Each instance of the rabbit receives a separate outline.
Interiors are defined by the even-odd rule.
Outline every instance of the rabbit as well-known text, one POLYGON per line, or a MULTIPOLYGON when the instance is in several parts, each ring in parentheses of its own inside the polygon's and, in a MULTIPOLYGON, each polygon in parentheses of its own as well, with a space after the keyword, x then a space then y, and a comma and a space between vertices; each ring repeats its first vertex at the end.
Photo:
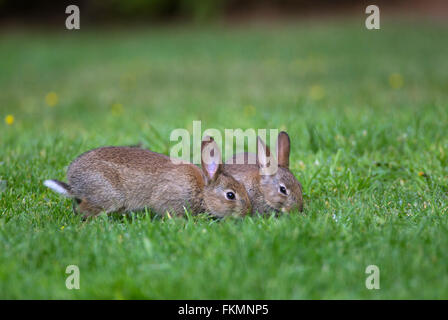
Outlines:
POLYGON ((228 159, 224 166, 224 172, 228 173, 245 186, 252 204, 253 211, 262 214, 273 212, 288 212, 295 209, 303 212, 303 204, 302 185, 291 172, 289 168, 290 142, 289 135, 283 131, 279 133, 277 140, 277 159, 278 167, 276 172, 272 174, 261 174, 261 169, 268 167, 270 155, 270 151, 260 137, 257 137, 257 155, 250 153, 243 153, 235 154, 232 158, 228 159))
POLYGON ((205 137, 201 144, 202 160, 202 169, 188 162, 177 159, 177 163, 168 156, 140 148, 130 147, 102 147, 85 152, 73 161, 70 165, 67 172, 68 184, 57 180, 45 180, 44 185, 59 193, 75 199, 78 204, 79 211, 84 217, 95 216, 102 212, 123 212, 136 211, 147 208, 160 215, 167 212, 182 216, 188 208, 194 214, 207 212, 216 217, 222 217, 234 214, 242 216, 251 211, 251 204, 244 186, 228 174, 223 172, 223 166, 220 152, 215 141, 209 137, 205 137))

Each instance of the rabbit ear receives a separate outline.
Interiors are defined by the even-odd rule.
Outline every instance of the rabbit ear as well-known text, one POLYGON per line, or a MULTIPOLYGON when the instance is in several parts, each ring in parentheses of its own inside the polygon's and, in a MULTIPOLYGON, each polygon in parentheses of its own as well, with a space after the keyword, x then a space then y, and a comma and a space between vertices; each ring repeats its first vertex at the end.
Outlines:
POLYGON ((217 145, 213 138, 206 136, 203 140, 201 146, 201 161, 202 169, 205 175, 207 182, 214 181, 222 170, 222 161, 221 154, 217 145))
POLYGON ((259 167, 264 168, 268 167, 269 165, 270 150, 269 147, 266 146, 262 139, 258 136, 257 139, 257 155, 259 167))
POLYGON ((290 144, 290 139, 287 133, 283 131, 281 132, 280 132, 278 136, 277 147, 277 153, 278 165, 289 169, 290 144))

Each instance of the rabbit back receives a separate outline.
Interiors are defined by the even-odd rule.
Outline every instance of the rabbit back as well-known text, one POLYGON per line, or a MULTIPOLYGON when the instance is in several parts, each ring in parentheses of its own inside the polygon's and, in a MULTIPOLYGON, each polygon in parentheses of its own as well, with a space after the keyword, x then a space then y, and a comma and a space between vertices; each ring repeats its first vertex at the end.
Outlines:
POLYGON ((200 210, 201 200, 201 191, 204 185, 204 179, 201 171, 195 166, 189 163, 175 164, 167 156, 143 149, 128 147, 103 147, 86 152, 73 161, 68 170, 67 175, 72 194, 77 198, 86 200, 93 205, 102 208, 105 212, 128 211, 139 210, 149 206, 157 214, 163 214, 167 211, 182 215, 185 207, 194 210, 200 210))

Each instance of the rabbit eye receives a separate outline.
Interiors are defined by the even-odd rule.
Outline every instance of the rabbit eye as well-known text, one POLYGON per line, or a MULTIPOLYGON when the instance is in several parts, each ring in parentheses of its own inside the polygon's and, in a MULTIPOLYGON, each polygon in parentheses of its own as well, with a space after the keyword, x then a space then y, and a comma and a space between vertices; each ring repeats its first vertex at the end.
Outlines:
POLYGON ((226 193, 226 198, 230 200, 235 200, 235 195, 234 193, 229 191, 229 192, 226 193))
POLYGON ((279 190, 282 194, 287 195, 287 191, 286 187, 285 187, 281 185, 279 189, 279 190))

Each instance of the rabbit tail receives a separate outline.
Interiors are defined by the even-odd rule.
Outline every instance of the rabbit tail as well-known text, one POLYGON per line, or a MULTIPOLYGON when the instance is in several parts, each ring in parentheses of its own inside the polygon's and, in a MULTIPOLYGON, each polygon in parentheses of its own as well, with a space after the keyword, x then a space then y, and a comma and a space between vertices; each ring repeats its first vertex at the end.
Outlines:
POLYGON ((67 197, 72 197, 71 191, 71 187, 67 184, 58 180, 45 180, 44 183, 44 185, 56 192, 63 195, 67 197))

